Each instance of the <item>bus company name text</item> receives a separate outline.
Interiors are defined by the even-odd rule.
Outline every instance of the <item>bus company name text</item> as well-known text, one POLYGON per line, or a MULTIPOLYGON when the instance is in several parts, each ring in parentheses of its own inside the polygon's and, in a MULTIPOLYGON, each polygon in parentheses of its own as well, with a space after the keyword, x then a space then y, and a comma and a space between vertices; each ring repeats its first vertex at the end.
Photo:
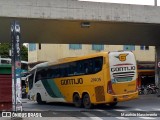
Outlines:
POLYGON ((83 84, 83 79, 82 78, 78 78, 76 79, 65 79, 61 80, 61 85, 68 85, 79 84, 83 84))
POLYGON ((128 66, 126 67, 119 67, 111 68, 111 72, 115 72, 128 71, 136 70, 136 67, 134 66, 128 66))

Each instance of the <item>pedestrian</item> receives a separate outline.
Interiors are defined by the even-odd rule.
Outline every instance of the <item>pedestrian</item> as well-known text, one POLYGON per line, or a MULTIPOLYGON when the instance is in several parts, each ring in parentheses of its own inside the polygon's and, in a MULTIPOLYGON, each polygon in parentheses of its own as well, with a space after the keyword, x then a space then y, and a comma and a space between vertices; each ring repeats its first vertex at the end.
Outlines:
POLYGON ((160 81, 158 81, 158 87, 157 85, 158 88, 157 97, 160 97, 160 81))

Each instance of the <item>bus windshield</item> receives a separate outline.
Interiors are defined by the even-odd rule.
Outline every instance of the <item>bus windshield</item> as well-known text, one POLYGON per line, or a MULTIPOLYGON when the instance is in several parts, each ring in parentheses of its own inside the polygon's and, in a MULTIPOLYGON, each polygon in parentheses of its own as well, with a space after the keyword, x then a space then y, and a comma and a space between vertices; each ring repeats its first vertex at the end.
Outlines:
POLYGON ((110 53, 109 61, 110 63, 110 67, 111 81, 114 82, 124 82, 131 81, 136 79, 136 61, 133 53, 131 52, 120 53, 116 52, 117 53, 111 52, 113 53, 110 53))

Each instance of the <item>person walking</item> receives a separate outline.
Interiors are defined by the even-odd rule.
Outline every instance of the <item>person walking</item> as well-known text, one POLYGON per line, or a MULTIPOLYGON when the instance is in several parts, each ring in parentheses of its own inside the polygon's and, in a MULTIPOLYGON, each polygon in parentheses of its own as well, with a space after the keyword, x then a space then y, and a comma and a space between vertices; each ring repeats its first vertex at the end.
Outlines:
POLYGON ((160 81, 158 81, 158 87, 157 85, 158 88, 157 97, 160 97, 160 81))

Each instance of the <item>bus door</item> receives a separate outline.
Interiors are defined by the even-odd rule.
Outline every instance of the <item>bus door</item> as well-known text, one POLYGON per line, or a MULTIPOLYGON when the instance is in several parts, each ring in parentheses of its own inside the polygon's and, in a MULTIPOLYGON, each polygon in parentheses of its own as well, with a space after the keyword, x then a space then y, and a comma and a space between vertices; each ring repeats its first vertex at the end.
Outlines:
POLYGON ((125 51, 127 52, 110 52, 109 55, 109 59, 110 71, 111 81, 108 82, 108 88, 112 95, 113 94, 117 95, 122 94, 127 94, 132 93, 137 91, 137 85, 136 81, 137 77, 137 69, 135 57, 133 53, 129 51, 125 51))
POLYGON ((28 98, 31 100, 35 100, 34 96, 35 98, 34 91, 34 74, 30 74, 28 77, 28 87, 29 89, 28 94, 28 98))

